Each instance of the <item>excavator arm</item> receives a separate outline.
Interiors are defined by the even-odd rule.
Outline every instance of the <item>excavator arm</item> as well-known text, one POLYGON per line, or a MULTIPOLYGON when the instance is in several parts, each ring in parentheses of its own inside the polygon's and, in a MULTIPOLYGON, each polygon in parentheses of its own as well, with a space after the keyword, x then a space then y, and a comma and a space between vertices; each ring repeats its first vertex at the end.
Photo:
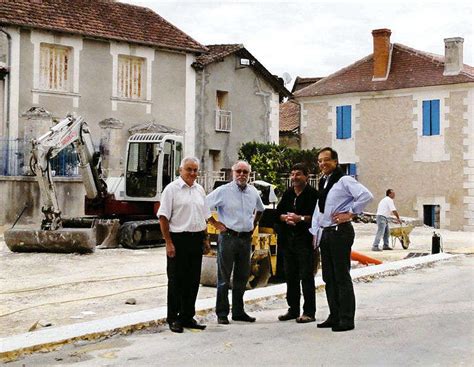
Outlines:
POLYGON ((89 199, 100 200, 106 197, 107 193, 107 186, 101 177, 100 166, 100 157, 99 153, 95 151, 89 128, 82 117, 76 117, 69 115, 62 120, 42 136, 32 141, 32 155, 30 163, 31 170, 35 173, 39 184, 42 204, 42 211, 44 215, 42 222, 41 228, 48 230, 55 230, 62 227, 61 218, 61 211, 58 202, 51 170, 51 160, 59 154, 64 149, 71 144, 75 147, 79 161, 79 169, 81 173, 86 191, 86 195, 89 199))

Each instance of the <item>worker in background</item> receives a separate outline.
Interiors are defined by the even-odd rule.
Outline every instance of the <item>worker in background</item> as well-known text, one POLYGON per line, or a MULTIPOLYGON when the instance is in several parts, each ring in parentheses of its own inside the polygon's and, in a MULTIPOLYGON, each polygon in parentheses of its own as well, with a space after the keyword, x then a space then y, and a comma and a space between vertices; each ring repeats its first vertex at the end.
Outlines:
POLYGON ((183 333, 183 327, 187 328, 203 330, 207 325, 198 324, 194 318, 195 314, 195 302, 197 297, 200 279, 202 259, 203 252, 208 253, 210 248, 206 232, 207 225, 206 221, 211 215, 209 208, 206 204, 206 198, 204 188, 196 183, 199 166, 199 159, 192 157, 182 159, 179 170, 180 176, 166 187, 162 193, 158 214, 161 230, 166 243, 168 287, 167 300, 167 320, 170 330, 177 333, 183 333))
POLYGON ((280 234, 283 238, 280 242, 284 247, 284 266, 287 289, 286 297, 289 308, 285 314, 278 316, 279 321, 285 321, 295 319, 297 323, 307 323, 315 321, 316 302, 315 291, 315 284, 313 271, 314 267, 314 258, 313 239, 309 230, 312 216, 318 197, 317 191, 308 184, 308 170, 304 164, 298 163, 292 167, 290 177, 292 186, 285 191, 277 207, 277 213, 279 220, 283 223, 280 234), (300 317, 300 301, 301 295, 300 282, 304 298, 303 313, 300 317))
POLYGON ((391 189, 386 190, 386 196, 379 202, 376 215, 377 231, 372 247, 372 251, 381 251, 379 243, 383 235, 383 250, 393 250, 389 245, 389 225, 388 223, 389 217, 394 216, 397 218, 397 223, 401 224, 401 220, 394 204, 395 192, 391 189))
POLYGON ((218 268, 217 287, 216 312, 219 324, 229 324, 228 315, 230 311, 228 296, 232 273, 233 271, 232 294, 232 321, 255 322, 255 318, 248 315, 244 310, 243 297, 250 274, 251 256, 251 240, 252 234, 264 210, 264 206, 258 192, 255 187, 248 185, 248 181, 251 170, 250 165, 244 161, 238 161, 232 166, 233 181, 217 188, 206 197, 209 208, 217 208, 219 222, 211 217, 210 221, 219 231, 217 261, 218 268))
POLYGON ((364 208, 373 198, 372 194, 361 184, 352 177, 344 175, 339 165, 337 152, 329 147, 320 150, 318 154, 318 162, 319 168, 323 175, 318 183, 319 198, 313 215, 311 231, 315 238, 315 245, 320 245, 322 265, 322 277, 325 284, 326 294, 330 313, 326 321, 317 325, 320 328, 331 328, 335 333, 354 329, 355 325, 354 321, 356 304, 352 280, 350 274, 351 263, 350 258, 355 235, 351 222, 353 218, 362 212, 364 208))

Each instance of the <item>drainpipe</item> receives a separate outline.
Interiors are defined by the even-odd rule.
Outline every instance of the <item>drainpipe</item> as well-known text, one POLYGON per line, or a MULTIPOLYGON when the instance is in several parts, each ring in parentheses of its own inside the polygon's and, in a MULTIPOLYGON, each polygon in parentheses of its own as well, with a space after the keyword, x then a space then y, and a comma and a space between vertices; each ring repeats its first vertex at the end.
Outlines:
MULTIPOLYGON (((0 27, 0 31, 6 35, 7 39, 8 46, 7 51, 7 69, 8 73, 6 78, 7 80, 6 92, 5 101, 5 110, 4 114, 5 118, 6 136, 9 136, 10 120, 10 83, 11 53, 11 37, 9 33, 0 27)), ((5 167, 9 168, 9 156, 10 155, 6 154, 6 163, 5 167)), ((9 152, 9 140, 7 146, 7 152, 9 152)), ((3 175, 6 172, 2 172, 3 175)))
POLYGON ((200 132, 201 148, 202 149, 201 154, 201 158, 202 170, 204 173, 207 168, 206 159, 205 155, 207 150, 205 146, 206 143, 205 138, 206 131, 204 111, 205 105, 204 106, 205 86, 205 77, 206 79, 205 70, 205 65, 201 71, 200 101, 199 102, 200 106, 199 117, 200 132))

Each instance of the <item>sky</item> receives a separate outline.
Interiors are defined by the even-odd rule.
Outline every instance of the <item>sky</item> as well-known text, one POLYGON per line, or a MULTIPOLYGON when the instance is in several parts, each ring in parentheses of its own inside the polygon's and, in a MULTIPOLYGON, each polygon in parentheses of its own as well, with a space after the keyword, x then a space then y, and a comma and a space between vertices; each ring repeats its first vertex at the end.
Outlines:
POLYGON ((150 8, 203 45, 235 43, 243 44, 271 73, 281 76, 287 72, 293 80, 297 77, 315 77, 326 76, 372 53, 372 30, 382 28, 391 29, 391 43, 400 43, 419 50, 444 55, 444 38, 455 37, 464 37, 464 63, 474 66, 473 54, 474 2, 462 0, 441 1, 383 0, 350 1, 346 0, 248 1, 183 0, 179 1, 119 0, 125 2, 150 8))

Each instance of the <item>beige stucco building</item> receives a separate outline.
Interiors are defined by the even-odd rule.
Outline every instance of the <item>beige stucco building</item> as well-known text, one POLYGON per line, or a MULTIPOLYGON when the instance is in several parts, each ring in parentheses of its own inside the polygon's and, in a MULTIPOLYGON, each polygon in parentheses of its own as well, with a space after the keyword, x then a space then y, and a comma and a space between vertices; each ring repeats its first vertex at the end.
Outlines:
POLYGON ((283 86, 283 81, 273 75, 241 44, 225 44, 223 45, 207 45, 209 52, 198 56, 193 66, 196 71, 196 156, 201 159, 203 170, 209 172, 218 171, 224 168, 230 168, 237 159, 240 146, 244 143, 254 141, 266 143, 279 143, 279 102, 292 94, 283 86))
POLYGON ((295 93, 296 98, 301 106, 301 149, 330 146, 338 151, 341 163, 350 164, 354 167, 357 178, 370 189, 377 199, 366 210, 375 211, 378 200, 384 197, 386 189, 391 188, 397 192, 396 205, 400 215, 420 218, 426 224, 439 228, 474 231, 474 68, 462 63, 463 38, 445 39, 445 57, 416 50, 403 45, 390 43, 390 29, 373 30, 374 42, 374 53, 295 93))

